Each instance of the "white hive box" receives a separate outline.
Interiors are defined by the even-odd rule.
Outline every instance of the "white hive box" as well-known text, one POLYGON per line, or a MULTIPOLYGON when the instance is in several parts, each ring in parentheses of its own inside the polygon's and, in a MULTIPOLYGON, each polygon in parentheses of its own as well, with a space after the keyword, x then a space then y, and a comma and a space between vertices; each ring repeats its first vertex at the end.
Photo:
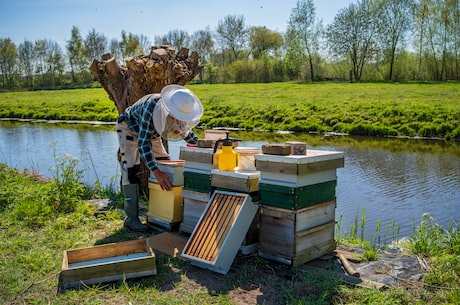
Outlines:
POLYGON ((316 150, 308 150, 307 155, 289 155, 285 156, 262 154, 255 155, 256 168, 261 172, 260 177, 260 182, 268 184, 290 187, 299 187, 337 180, 336 169, 344 166, 344 153, 340 152, 316 150))
MULTIPOLYGON (((157 161, 158 168, 163 172, 167 173, 173 186, 180 186, 184 184, 184 178, 183 174, 185 162, 184 160, 160 160, 162 161, 157 161)), ((158 183, 158 182, 155 176, 151 173, 149 180, 153 182, 158 183)))

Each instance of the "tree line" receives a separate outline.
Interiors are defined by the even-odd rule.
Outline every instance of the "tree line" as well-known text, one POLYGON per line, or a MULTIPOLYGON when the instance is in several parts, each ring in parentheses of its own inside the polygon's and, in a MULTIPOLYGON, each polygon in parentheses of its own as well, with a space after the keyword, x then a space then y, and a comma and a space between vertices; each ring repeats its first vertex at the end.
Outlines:
POLYGON ((84 85, 93 83, 88 68, 94 58, 100 59, 103 54, 110 53, 123 65, 124 60, 132 56, 150 53, 151 46, 169 45, 177 49, 184 47, 197 51, 204 66, 198 81, 210 83, 227 83, 334 80, 359 81, 435 81, 460 80, 460 0, 358 0, 339 10, 330 24, 325 25, 317 16, 313 0, 298 0, 290 15, 285 32, 273 31, 264 26, 248 26, 243 15, 228 15, 219 21, 214 31, 208 27, 190 34, 184 30, 171 30, 167 34, 155 36, 153 43, 146 36, 122 31, 120 39, 110 39, 93 29, 83 37, 77 26, 73 26, 70 37, 64 49, 54 41, 43 39, 32 42, 27 40, 17 45, 9 38, 0 38, 0 87, 8 89, 21 88, 39 88, 66 85, 84 85))

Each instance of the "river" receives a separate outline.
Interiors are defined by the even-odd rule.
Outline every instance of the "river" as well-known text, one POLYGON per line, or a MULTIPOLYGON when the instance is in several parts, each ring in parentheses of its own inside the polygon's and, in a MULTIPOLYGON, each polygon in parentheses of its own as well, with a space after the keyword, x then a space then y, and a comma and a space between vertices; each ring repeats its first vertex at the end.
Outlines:
MULTIPOLYGON (((438 224, 447 227, 450 223, 458 224, 460 220, 460 144, 451 142, 393 139, 380 139, 309 135, 287 135, 268 133, 235 132, 232 136, 243 139, 239 146, 261 147, 265 143, 281 143, 286 140, 307 142, 307 148, 335 151, 343 151, 345 155, 345 166, 337 170, 337 182, 336 193, 337 201, 336 218, 340 225, 341 234, 347 234, 357 219, 359 236, 361 233, 361 216, 365 214, 364 236, 371 237, 380 225, 381 242, 390 241, 397 237, 413 235, 413 225, 418 226, 424 213, 430 214, 438 224)), ((55 155, 60 157, 66 153, 80 159, 79 167, 85 169, 83 182, 90 185, 98 181, 105 186, 110 185, 117 186, 119 179, 119 169, 116 157, 118 145, 115 132, 110 127, 86 125, 28 123, 0 121, 0 162, 16 168, 32 170, 51 177, 49 169, 56 164, 55 155)), ((170 142, 171 158, 178 159, 180 147, 185 142, 170 142)))

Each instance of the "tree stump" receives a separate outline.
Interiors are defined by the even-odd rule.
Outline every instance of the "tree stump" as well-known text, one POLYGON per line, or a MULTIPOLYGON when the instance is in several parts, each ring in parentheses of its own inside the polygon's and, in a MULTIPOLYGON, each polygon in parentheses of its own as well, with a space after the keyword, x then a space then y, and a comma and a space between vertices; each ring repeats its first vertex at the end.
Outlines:
MULTIPOLYGON (((152 47, 149 55, 142 55, 131 57, 126 60, 126 66, 119 66, 115 58, 108 54, 103 55, 100 60, 94 59, 89 69, 94 79, 100 83, 108 94, 110 99, 114 102, 119 114, 123 113, 126 108, 134 103, 145 95, 155 93, 160 93, 163 87, 172 84, 184 85, 193 79, 203 69, 203 65, 199 61, 199 57, 198 53, 194 51, 189 55, 189 49, 183 48, 176 53, 175 49, 167 45, 159 47, 152 47)), ((148 181, 150 174, 148 169, 142 161, 140 175, 141 182, 140 189, 144 195, 148 195, 148 181)), ((164 143, 166 148, 168 143, 164 143)))

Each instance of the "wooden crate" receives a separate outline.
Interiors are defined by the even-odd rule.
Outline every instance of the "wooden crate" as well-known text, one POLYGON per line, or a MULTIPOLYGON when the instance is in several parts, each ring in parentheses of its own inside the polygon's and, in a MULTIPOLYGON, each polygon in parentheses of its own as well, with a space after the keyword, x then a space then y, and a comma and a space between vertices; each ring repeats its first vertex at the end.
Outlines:
POLYGON ((307 207, 316 205, 324 202, 328 202, 336 199, 336 180, 300 187, 292 187, 269 184, 263 183, 259 183, 260 204, 263 205, 277 207, 290 210, 298 210, 307 207))
POLYGON ((334 231, 335 225, 335 200, 318 205, 295 211, 264 206, 261 206, 260 215, 260 221, 259 244, 258 254, 262 257, 278 261, 287 264, 295 266, 305 263, 331 252, 335 249, 334 231))
POLYGON ((183 218, 183 209, 182 186, 175 186, 169 191, 162 190, 160 185, 157 183, 149 182, 149 196, 148 219, 149 222, 164 227, 169 228, 181 222, 183 218))
POLYGON ((225 275, 229 270, 248 230, 257 212, 258 206, 251 201, 248 194, 235 193, 219 191, 215 191, 212 196, 203 214, 191 235, 181 255, 186 259, 191 260, 193 265, 208 269, 225 275))
POLYGON ((183 204, 183 211, 184 211, 182 224, 181 222, 180 227, 180 231, 187 233, 191 233, 195 227, 199 220, 205 208, 209 201, 211 194, 192 191, 184 189, 182 190, 183 204))
POLYGON ((258 191, 258 185, 260 176, 260 172, 256 171, 250 172, 244 172, 222 171, 215 168, 211 173, 211 183, 212 187, 217 188, 221 188, 225 189, 239 192, 250 193, 258 191))
POLYGON ((146 240, 135 240, 133 241, 121 242, 76 249, 66 250, 63 257, 62 268, 60 276, 60 287, 64 289, 77 287, 81 284, 87 285, 120 280, 126 278, 133 278, 153 275, 157 274, 155 255, 154 252, 146 240))

